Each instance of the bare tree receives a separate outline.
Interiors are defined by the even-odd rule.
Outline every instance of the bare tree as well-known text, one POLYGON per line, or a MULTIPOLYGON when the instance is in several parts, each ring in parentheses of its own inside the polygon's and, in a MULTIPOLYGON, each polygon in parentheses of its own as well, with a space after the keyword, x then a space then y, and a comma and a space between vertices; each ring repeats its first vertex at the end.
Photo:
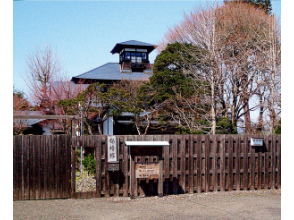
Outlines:
POLYGON ((56 53, 52 50, 51 46, 45 46, 44 49, 37 48, 33 53, 29 53, 27 60, 27 74, 25 79, 26 83, 29 88, 30 92, 30 97, 34 103, 40 106, 40 108, 44 109, 48 111, 52 111, 53 106, 50 102, 51 91, 50 90, 52 84, 55 78, 61 74, 62 67, 58 58, 57 57, 56 53))
POLYGON ((216 131, 217 117, 219 113, 217 104, 218 98, 217 91, 217 87, 223 85, 224 81, 222 69, 222 62, 223 64, 221 53, 223 45, 221 43, 221 39, 218 32, 216 32, 217 18, 217 11, 218 7, 215 3, 205 8, 200 8, 184 16, 184 20, 181 24, 170 30, 166 36, 167 42, 178 42, 191 44, 195 47, 192 49, 186 46, 185 51, 191 56, 195 62, 189 65, 188 76, 196 82, 198 80, 206 82, 208 84, 202 84, 204 90, 211 92, 206 98, 210 103, 210 111, 209 120, 211 123, 211 133, 215 135, 216 131))
POLYGON ((250 133, 251 123, 250 112, 256 110, 260 105, 259 103, 249 106, 249 101, 257 94, 260 89, 260 83, 257 79, 264 66, 264 54, 266 50, 264 46, 264 40, 269 26, 267 20, 270 16, 263 11, 261 11, 250 5, 239 2, 236 2, 223 5, 217 5, 214 3, 205 8, 200 8, 184 16, 184 21, 169 31, 160 45, 160 49, 164 48, 164 45, 169 42, 191 43, 195 49, 193 50, 186 48, 186 52, 190 54, 197 63, 190 63, 190 70, 187 76, 193 79, 202 80, 208 83, 209 94, 211 111, 210 117, 211 125, 211 133, 215 134, 217 117, 222 115, 227 117, 230 112, 232 123, 236 129, 237 122, 241 117, 245 117, 245 124, 246 132, 250 133))
POLYGON ((264 84, 263 84, 266 89, 265 94, 264 92, 265 105, 269 114, 269 133, 273 135, 276 124, 279 119, 281 111, 281 42, 280 27, 275 16, 270 16, 267 20, 269 26, 270 27, 264 30, 267 34, 267 36, 264 41, 264 46, 265 50, 263 51, 265 67, 264 68, 264 84))

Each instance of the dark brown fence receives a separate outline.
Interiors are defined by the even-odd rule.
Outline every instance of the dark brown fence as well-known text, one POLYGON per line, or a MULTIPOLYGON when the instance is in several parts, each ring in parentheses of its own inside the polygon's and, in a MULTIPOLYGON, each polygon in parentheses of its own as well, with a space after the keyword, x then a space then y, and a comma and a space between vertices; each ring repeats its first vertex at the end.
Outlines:
MULTIPOLYGON (((96 192, 75 192, 75 172, 72 172, 72 193, 74 198, 83 198, 119 196, 127 197, 130 193, 130 161, 129 148, 125 146, 124 141, 168 141, 171 145, 163 147, 162 155, 163 163, 163 194, 196 193, 215 191, 250 190, 257 189, 272 189, 281 187, 281 136, 275 135, 264 136, 252 135, 149 135, 145 136, 117 136, 119 141, 119 159, 121 171, 117 172, 108 172, 108 167, 106 153, 107 145, 106 136, 94 136, 72 137, 73 154, 72 161, 73 171, 77 168, 75 164, 76 151, 78 147, 94 147, 96 158, 96 192), (261 138, 264 140, 264 145, 260 147, 256 147, 250 146, 250 137, 261 138)), ((132 187, 135 187, 135 196, 157 195, 157 180, 137 179, 132 187)), ((158 156, 137 156, 134 162, 158 162, 158 156)))
POLYGON ((54 136, 13 136, 13 200, 41 199, 70 198, 71 196, 71 136, 67 135, 58 135, 54 136))

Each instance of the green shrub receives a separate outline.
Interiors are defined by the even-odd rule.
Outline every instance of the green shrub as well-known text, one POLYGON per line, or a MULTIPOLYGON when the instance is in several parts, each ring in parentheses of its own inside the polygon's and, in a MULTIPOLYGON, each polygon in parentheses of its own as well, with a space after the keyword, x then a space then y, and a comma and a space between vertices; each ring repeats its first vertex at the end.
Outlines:
POLYGON ((89 174, 96 174, 96 159, 94 157, 94 153, 91 153, 87 155, 84 159, 82 163, 85 169, 87 170, 89 174))
POLYGON ((281 118, 278 122, 274 131, 274 134, 281 134, 281 118))

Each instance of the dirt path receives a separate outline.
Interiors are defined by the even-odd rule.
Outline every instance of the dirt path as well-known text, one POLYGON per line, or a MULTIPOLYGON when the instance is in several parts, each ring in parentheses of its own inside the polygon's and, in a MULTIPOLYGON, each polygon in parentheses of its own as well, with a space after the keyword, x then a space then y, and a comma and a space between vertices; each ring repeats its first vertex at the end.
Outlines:
POLYGON ((173 195, 160 198, 156 197, 141 198, 132 200, 128 198, 105 198, 82 200, 67 199, 63 200, 13 201, 13 209, 14 219, 108 219, 268 219, 281 219, 281 190, 261 190, 259 191, 241 191, 195 194, 173 195))

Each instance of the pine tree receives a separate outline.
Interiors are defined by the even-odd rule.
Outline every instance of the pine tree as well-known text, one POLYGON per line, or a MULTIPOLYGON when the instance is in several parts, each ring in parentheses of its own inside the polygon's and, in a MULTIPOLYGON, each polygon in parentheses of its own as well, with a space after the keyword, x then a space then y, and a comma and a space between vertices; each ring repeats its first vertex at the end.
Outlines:
POLYGON ((242 1, 246 3, 254 5, 254 6, 263 10, 266 10, 264 11, 268 14, 271 14, 272 10, 272 5, 270 0, 224 0, 224 3, 235 1, 236 2, 242 1))

